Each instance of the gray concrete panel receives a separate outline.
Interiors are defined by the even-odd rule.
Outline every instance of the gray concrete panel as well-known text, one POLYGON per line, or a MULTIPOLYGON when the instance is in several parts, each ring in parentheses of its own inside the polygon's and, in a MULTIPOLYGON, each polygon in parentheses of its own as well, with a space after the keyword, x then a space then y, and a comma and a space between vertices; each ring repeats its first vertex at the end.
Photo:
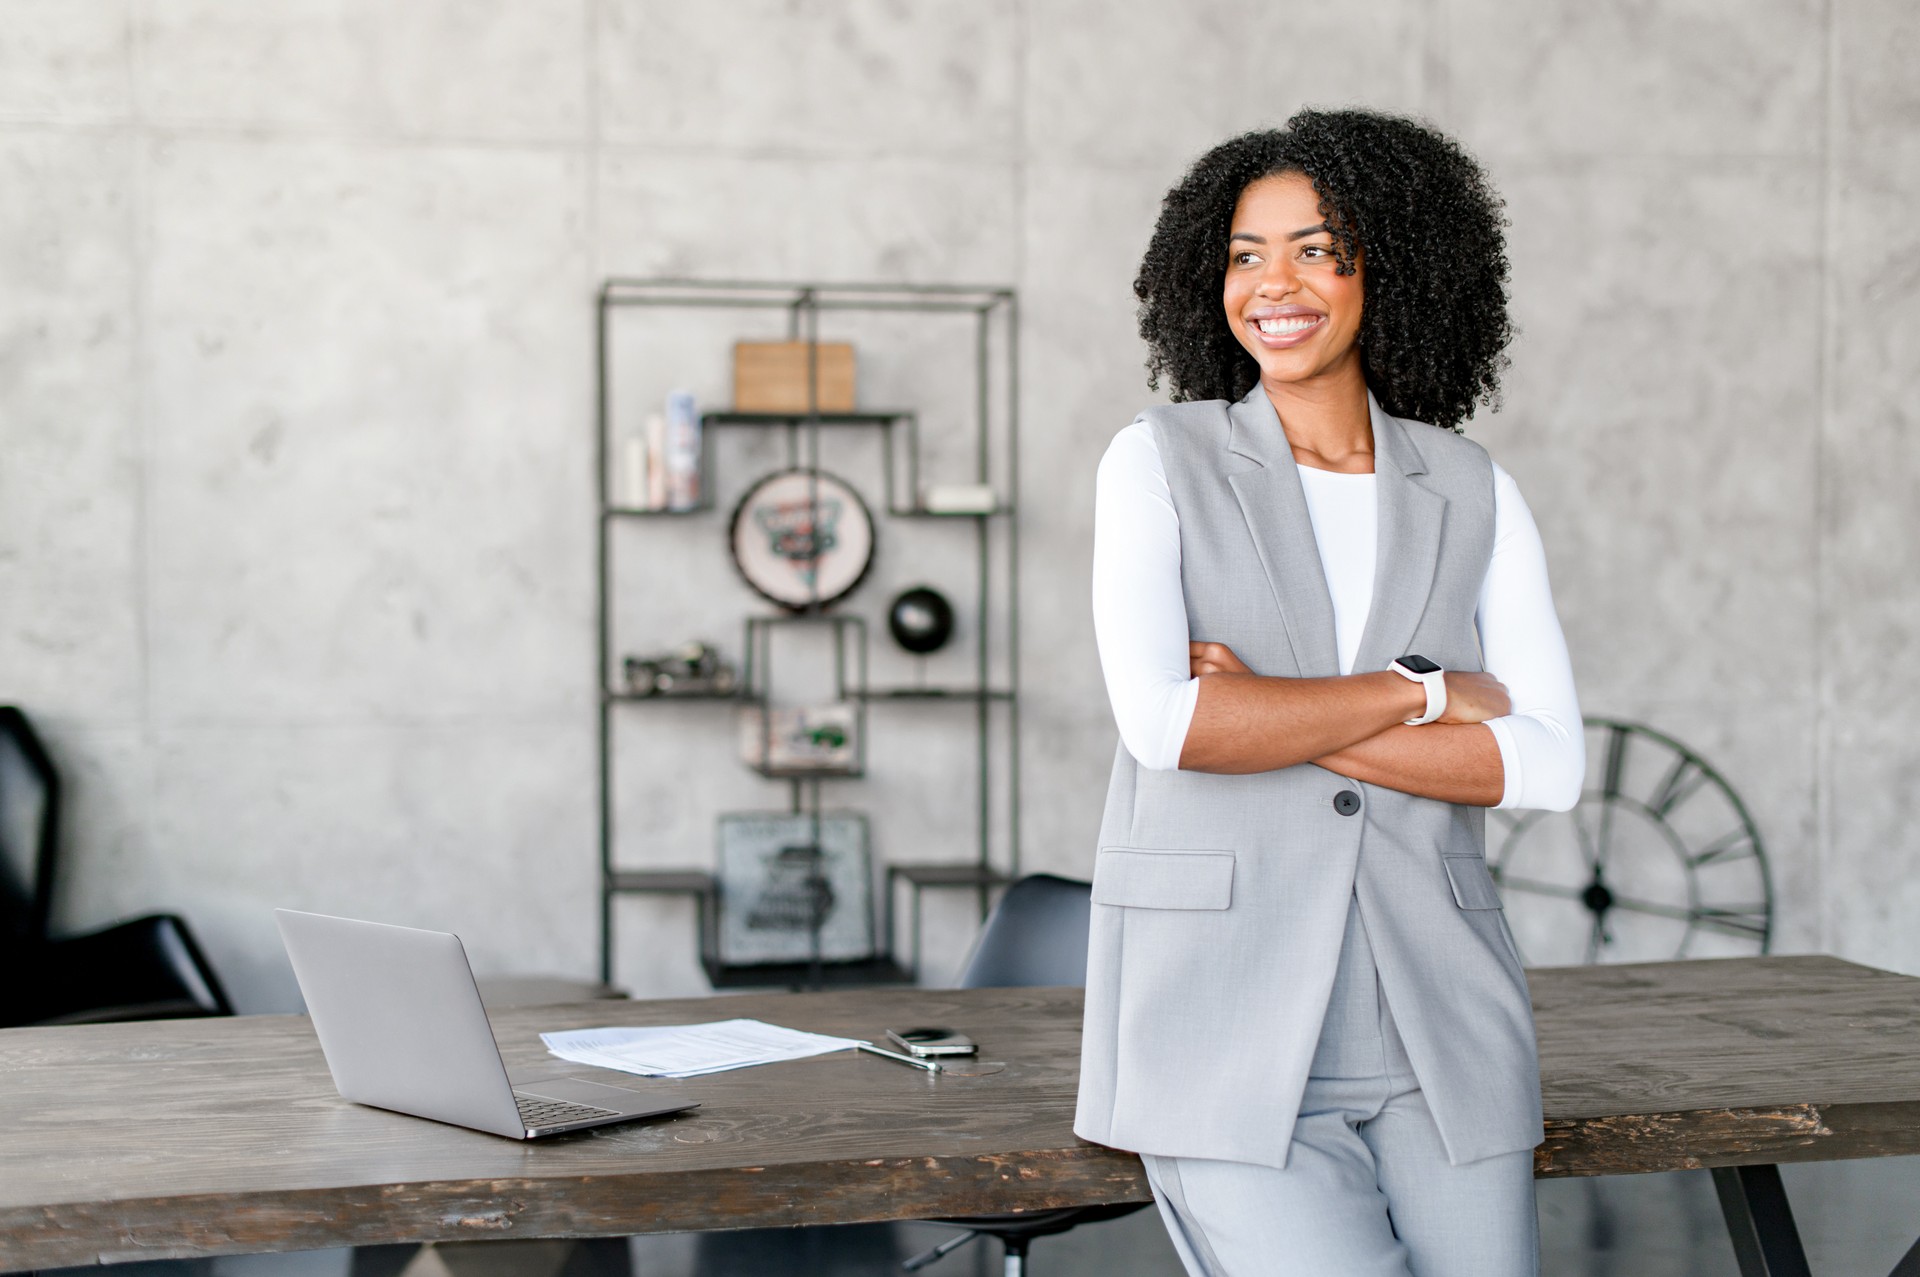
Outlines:
POLYGON ((65 0, 5 0, 0 5, 0 120, 95 122, 123 120, 131 109, 130 0, 97 0, 79 5, 65 0))
POLYGON ((290 1010, 297 997, 269 912, 282 906, 458 932, 477 973, 526 972, 585 973, 593 965, 596 867, 580 850, 592 843, 592 735, 586 715, 553 714, 417 724, 270 725, 171 729, 155 734, 150 853, 115 890, 123 900, 179 907, 190 919, 241 1010, 290 1010))
POLYGON ((1571 0, 1519 4, 1498 0, 1454 0, 1444 5, 1447 124, 1485 156, 1543 157, 1573 155, 1816 156, 1821 150, 1823 6, 1811 0, 1689 0, 1685 3, 1594 5, 1571 0))
POLYGON ((820 154, 900 153, 1003 158, 1018 137, 1017 14, 1011 0, 964 4, 796 3, 768 0, 712 5, 656 0, 608 0, 598 35, 600 137, 610 143, 820 154))
POLYGON ((1831 241, 1829 413, 1823 463, 1827 584, 1824 628, 1828 749, 1823 779, 1829 949, 1859 960, 1916 970, 1913 921, 1920 909, 1920 806, 1913 779, 1920 762, 1914 724, 1920 716, 1920 694, 1901 671, 1920 649, 1920 564, 1913 495, 1920 485, 1920 238, 1912 212, 1920 198, 1920 104, 1907 59, 1920 40, 1920 16, 1899 5, 1848 4, 1835 10, 1836 120, 1831 241))
POLYGON ((437 714, 518 713, 583 702, 590 685, 580 657, 591 612, 588 440, 591 323, 578 157, 539 153, 177 139, 159 142, 152 161, 154 248, 147 266, 152 307, 151 632, 156 710, 164 721, 409 720, 437 714))
POLYGON ((170 0, 140 8, 142 101, 149 118, 164 123, 395 137, 583 143, 590 109, 582 64, 589 16, 588 0, 479 5, 450 0, 412 0, 398 5, 375 0, 300 0, 263 4, 242 0, 170 0))
POLYGON ((0 675, 0 702, 17 699, 45 714, 94 722, 137 722, 143 711, 142 618, 141 438, 136 417, 132 155, 125 137, 21 129, 0 134, 0 374, 0 675))

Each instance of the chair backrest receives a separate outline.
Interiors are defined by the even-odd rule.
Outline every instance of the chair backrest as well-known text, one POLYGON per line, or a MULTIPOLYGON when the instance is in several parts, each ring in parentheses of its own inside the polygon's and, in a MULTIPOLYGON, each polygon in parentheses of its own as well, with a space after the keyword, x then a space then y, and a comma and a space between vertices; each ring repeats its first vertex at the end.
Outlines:
POLYGON ((44 943, 48 938, 59 831, 60 778, 50 756, 23 712, 15 706, 0 705, 0 951, 44 943))
POLYGON ((1091 884, 1046 874, 1026 876, 1011 885, 990 915, 958 982, 961 988, 1085 985, 1091 884))

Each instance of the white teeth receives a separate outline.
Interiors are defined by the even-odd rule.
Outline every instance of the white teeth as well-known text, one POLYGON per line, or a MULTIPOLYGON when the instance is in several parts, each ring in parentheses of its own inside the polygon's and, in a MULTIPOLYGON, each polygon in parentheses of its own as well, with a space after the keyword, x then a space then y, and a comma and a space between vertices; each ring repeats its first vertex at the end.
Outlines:
POLYGON ((1275 319, 1262 319, 1257 321, 1257 326, 1262 333, 1270 335, 1282 335, 1301 331, 1312 326, 1318 322, 1318 316, 1295 316, 1275 319))

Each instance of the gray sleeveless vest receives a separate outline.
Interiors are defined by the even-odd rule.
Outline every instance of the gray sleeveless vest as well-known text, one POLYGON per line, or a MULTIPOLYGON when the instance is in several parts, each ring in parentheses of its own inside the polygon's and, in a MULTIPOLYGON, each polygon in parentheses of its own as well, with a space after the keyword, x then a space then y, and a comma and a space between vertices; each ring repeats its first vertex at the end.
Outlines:
MULTIPOLYGON (((1454 1164, 1536 1145, 1543 1135, 1533 1022, 1525 979, 1484 859, 1484 811, 1356 782, 1311 764, 1244 777, 1142 769, 1122 746, 1116 753, 1096 860, 1076 1134, 1094 1142, 1146 1153, 1283 1165, 1333 985, 1350 906, 1357 901, 1392 1018, 1454 1164)), ((1295 463, 1270 400, 1258 384, 1244 399, 1157 406, 1143 414, 1157 440, 1180 525, 1183 588, 1192 638, 1226 643, 1257 673, 1290 678, 1338 674, 1332 607, 1295 463)), ((1474 613, 1493 547, 1492 465, 1480 446, 1454 433, 1387 415, 1370 396, 1379 525, 1377 580, 1354 671, 1383 670, 1396 655, 1419 652, 1456 671, 1481 669, 1474 613)))

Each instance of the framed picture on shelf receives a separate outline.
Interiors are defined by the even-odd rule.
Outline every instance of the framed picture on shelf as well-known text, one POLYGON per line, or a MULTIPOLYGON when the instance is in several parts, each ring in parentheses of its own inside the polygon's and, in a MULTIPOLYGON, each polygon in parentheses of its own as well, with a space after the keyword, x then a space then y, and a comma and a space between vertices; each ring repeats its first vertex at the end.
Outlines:
POLYGON ((814 956, 814 933, 818 932, 818 957, 827 962, 859 961, 874 956, 871 872, 866 819, 857 813, 835 812, 818 815, 783 813, 729 813, 719 818, 719 962, 730 966, 807 962, 814 956))
POLYGON ((847 775, 857 771, 859 762, 858 717, 853 704, 839 702, 815 706, 790 708, 746 707, 740 713, 740 746, 742 762, 767 774, 780 776, 847 775))

